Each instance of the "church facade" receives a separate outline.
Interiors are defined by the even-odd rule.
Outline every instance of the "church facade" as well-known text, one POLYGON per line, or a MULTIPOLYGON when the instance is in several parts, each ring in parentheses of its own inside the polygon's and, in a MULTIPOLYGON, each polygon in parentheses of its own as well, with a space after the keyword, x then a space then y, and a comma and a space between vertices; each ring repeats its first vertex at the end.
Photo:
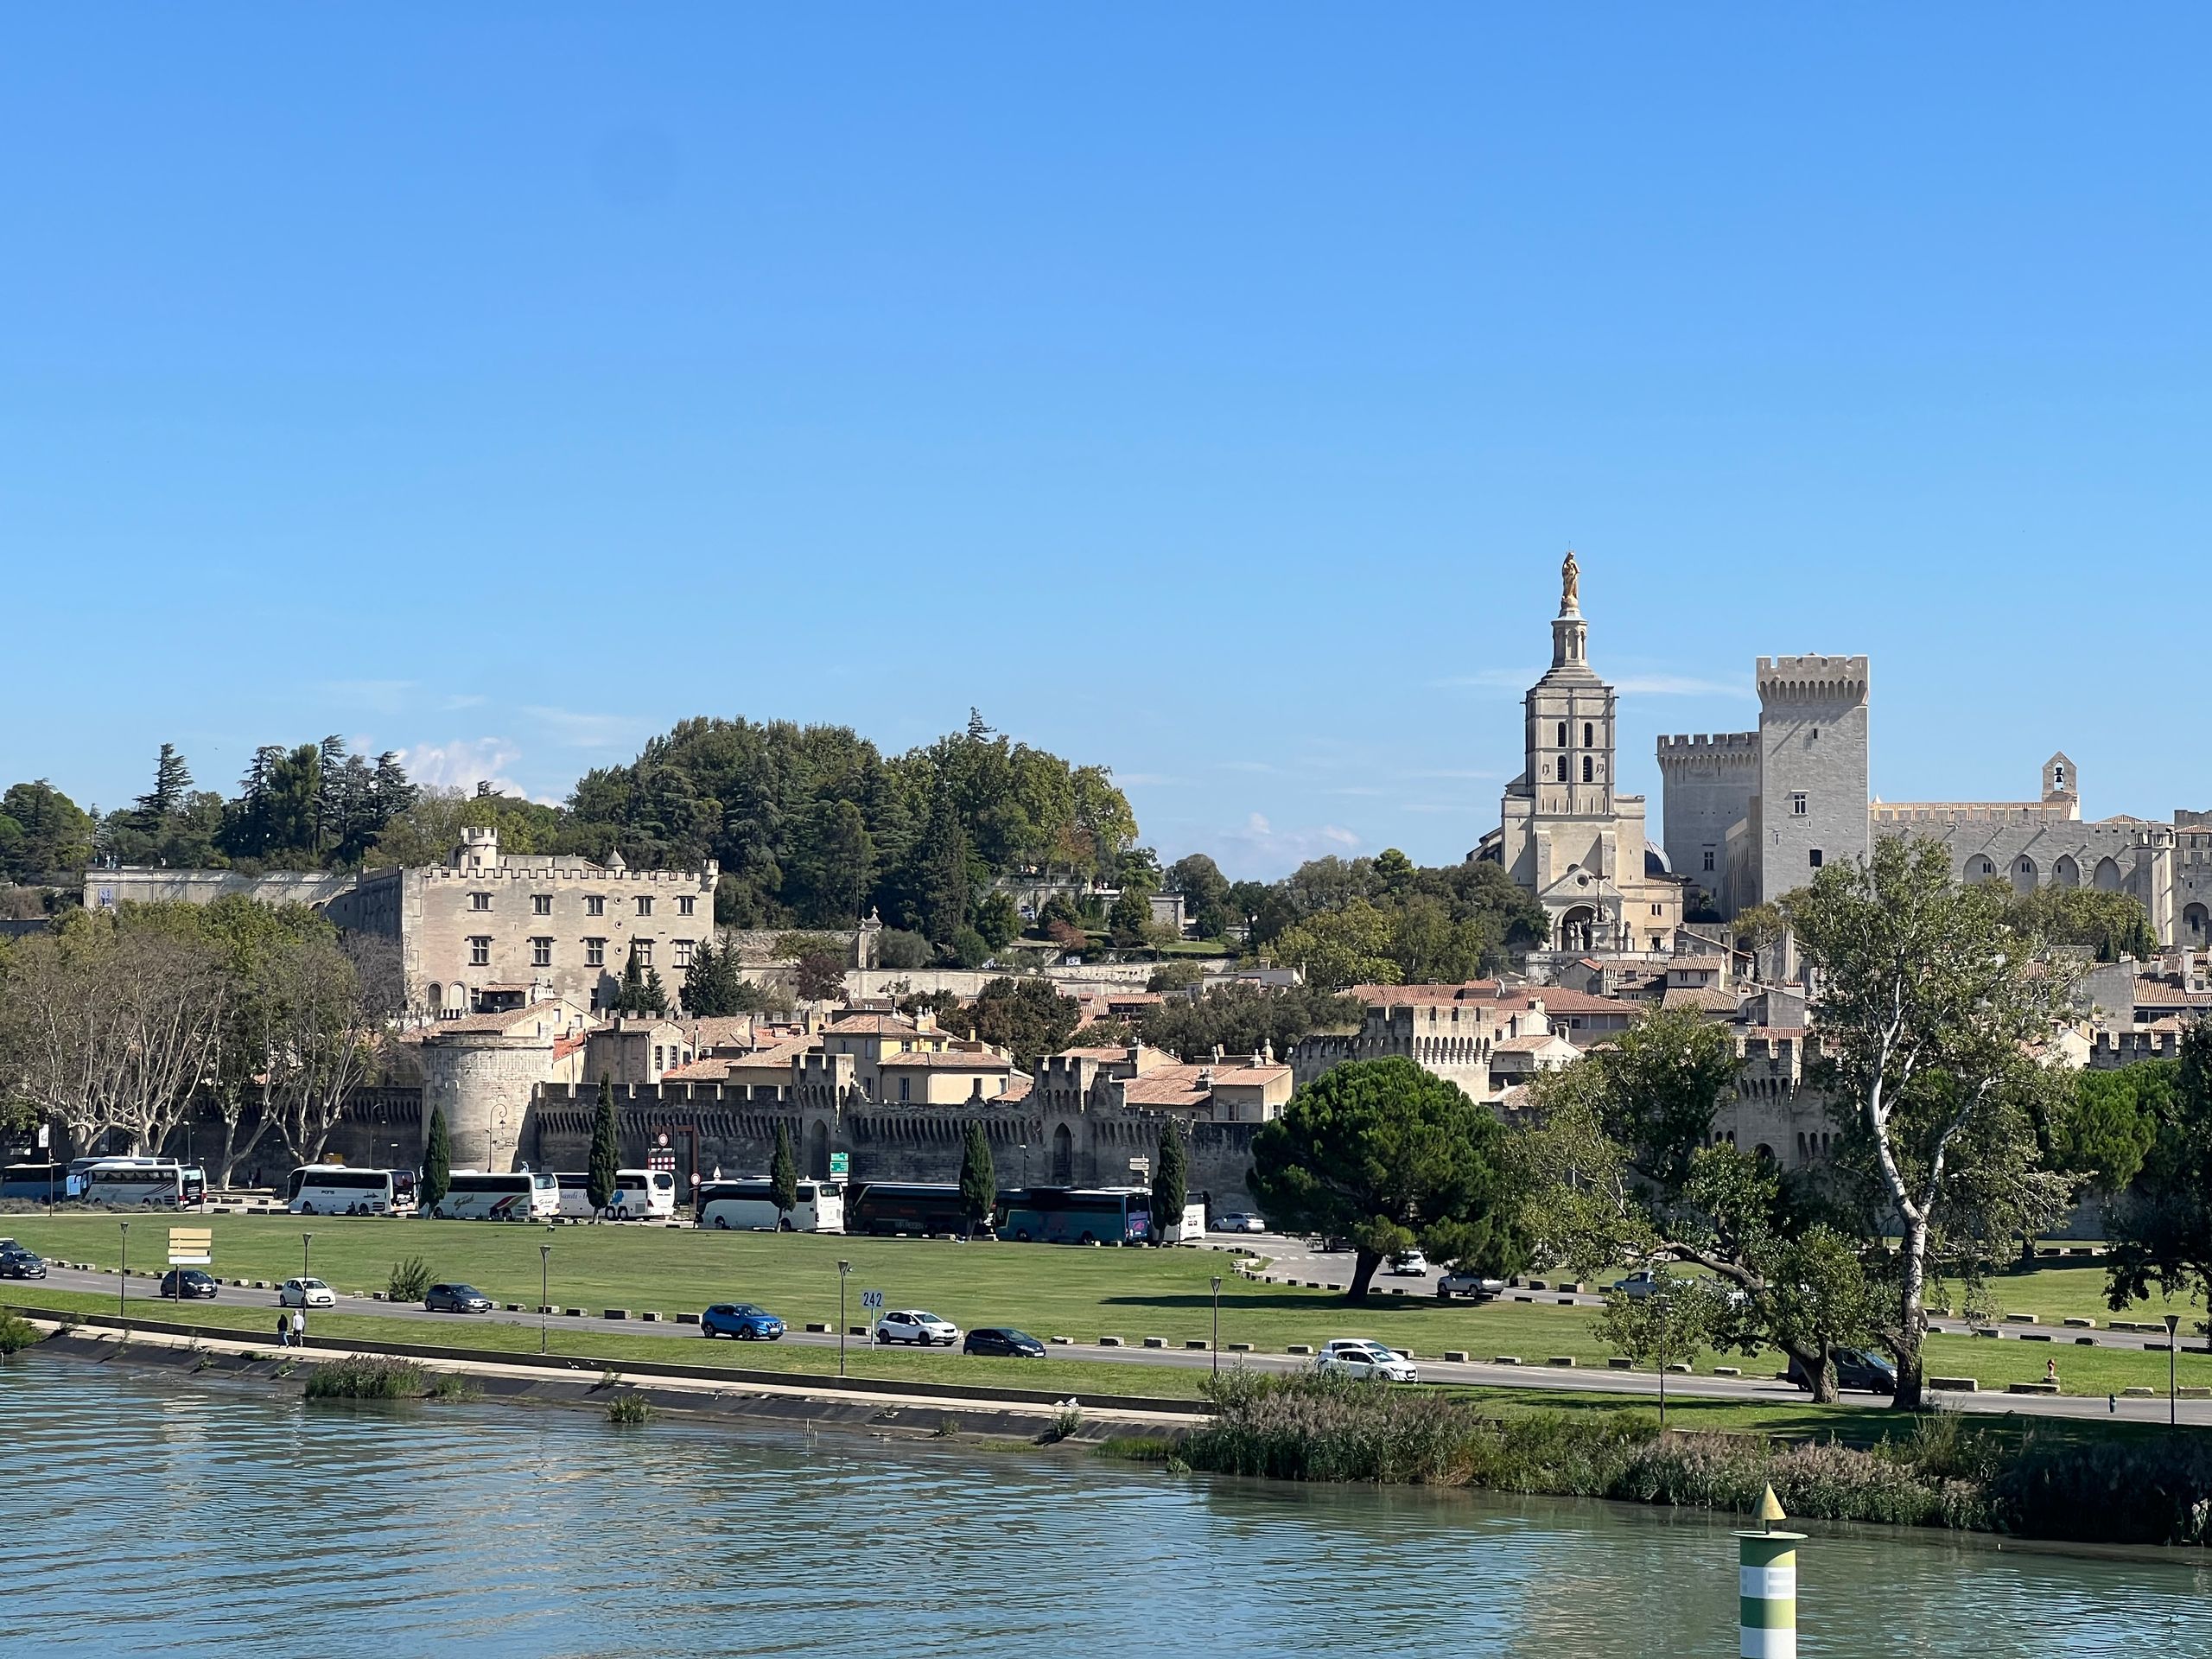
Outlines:
POLYGON ((1500 829, 1477 852, 1497 860, 1518 885, 1535 897, 1552 919, 1551 949, 1564 951, 1660 951, 1669 949, 1683 916, 1684 882, 1669 874, 1647 846, 1644 798, 1620 793, 1616 788, 1617 693, 1590 665, 1587 625, 1579 604, 1579 566, 1571 552, 1563 564, 1561 607, 1552 623, 1552 665, 1524 697, 1524 768, 1503 791, 1500 829))

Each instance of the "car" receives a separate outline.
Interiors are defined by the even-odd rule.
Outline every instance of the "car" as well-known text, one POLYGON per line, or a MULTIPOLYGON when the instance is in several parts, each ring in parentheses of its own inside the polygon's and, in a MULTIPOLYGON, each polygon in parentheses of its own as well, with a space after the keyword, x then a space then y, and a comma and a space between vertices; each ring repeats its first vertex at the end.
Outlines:
MULTIPOLYGON (((1836 1349, 1830 1355, 1839 1388, 1894 1395, 1897 1387, 1896 1368, 1885 1357, 1862 1350, 1836 1349)), ((1809 1370, 1793 1357, 1789 1364, 1787 1380, 1794 1386, 1811 1392, 1812 1383, 1809 1370)))
POLYGON ((779 1340, 786 1332, 784 1320, 752 1304, 720 1304, 708 1307, 701 1316, 702 1336, 710 1338, 727 1336, 747 1340, 779 1340))
POLYGON ((924 1310, 899 1310, 885 1313, 874 1325, 872 1339, 874 1344, 906 1343, 923 1346, 938 1344, 950 1347, 960 1340, 961 1333, 956 1325, 924 1310))
POLYGON ((1398 1254, 1390 1259, 1386 1268, 1387 1274, 1397 1276, 1426 1276, 1431 1267, 1424 1255, 1419 1249, 1398 1254))
POLYGON ((207 1274, 194 1268, 173 1268, 160 1281, 159 1294, 163 1298, 175 1300, 215 1299, 219 1293, 219 1282, 207 1274))
POLYGON ((47 1267, 44 1259, 35 1253, 19 1247, 0 1250, 0 1278, 22 1279, 41 1279, 47 1276, 47 1267))
POLYGON ((1046 1354, 1046 1345, 1033 1336, 1013 1327, 982 1327, 969 1331, 963 1344, 963 1351, 966 1354, 1043 1359, 1046 1354))
POLYGON ((323 1281, 311 1277, 296 1277, 284 1281, 278 1291, 278 1305, 286 1307, 335 1307, 335 1294, 323 1281))
POLYGON ((1211 1230, 1218 1232, 1238 1233, 1264 1233, 1268 1228, 1263 1218, 1256 1215, 1244 1212, 1232 1212, 1215 1217, 1211 1230))
POLYGON ((1478 1300, 1489 1300, 1503 1294, 1508 1287, 1504 1280, 1469 1271, 1451 1270, 1440 1275, 1436 1282, 1436 1294, 1440 1300, 1449 1300, 1456 1296, 1478 1300))
POLYGON ((427 1311, 467 1313, 487 1313, 493 1310, 493 1303, 489 1298, 472 1286, 463 1283, 440 1283, 430 1286, 425 1294, 424 1306, 427 1311))
POLYGON ((1375 1340, 1338 1338, 1329 1341, 1316 1359, 1316 1370, 1325 1375, 1338 1375, 1365 1379, 1411 1383, 1418 1381, 1418 1369, 1411 1360, 1375 1340))
POLYGON ((1631 1300, 1640 1300, 1655 1294, 1676 1291, 1691 1282, 1683 1276, 1661 1274, 1649 1269, 1640 1269, 1608 1287, 1611 1291, 1620 1293, 1631 1300))

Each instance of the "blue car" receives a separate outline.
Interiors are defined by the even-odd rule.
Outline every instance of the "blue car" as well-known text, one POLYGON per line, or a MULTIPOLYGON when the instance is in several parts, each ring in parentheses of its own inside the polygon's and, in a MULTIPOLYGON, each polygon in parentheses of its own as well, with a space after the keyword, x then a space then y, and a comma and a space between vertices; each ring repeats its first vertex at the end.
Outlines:
POLYGON ((708 1307, 702 1317, 702 1332, 707 1338, 727 1336, 752 1340, 778 1340, 785 1332, 785 1322, 765 1311, 750 1304, 721 1304, 708 1307))

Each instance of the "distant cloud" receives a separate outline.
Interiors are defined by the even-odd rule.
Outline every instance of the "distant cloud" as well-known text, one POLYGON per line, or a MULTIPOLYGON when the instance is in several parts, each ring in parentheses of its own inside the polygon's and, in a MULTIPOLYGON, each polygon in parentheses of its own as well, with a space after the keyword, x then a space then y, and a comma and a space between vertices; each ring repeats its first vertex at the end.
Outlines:
POLYGON ((1343 855, 1354 853, 1363 844, 1360 834, 1334 823, 1278 831, 1263 814, 1253 812, 1241 829, 1223 832, 1216 837, 1226 854, 1243 866, 1281 873, 1310 859, 1330 854, 1343 855))
POLYGON ((1335 796, 1370 798, 1380 796, 1385 792, 1377 787, 1344 786, 1332 789, 1328 792, 1335 796))
POLYGON ((1415 771, 1404 774, 1408 778, 1428 780, 1480 780, 1497 781, 1501 779, 1501 774, 1494 771, 1463 769, 1427 769, 1415 771))
POLYGON ((1216 763, 1220 769, 1235 772, 1257 773, 1271 773, 1278 769, 1269 764, 1246 760, 1227 760, 1216 763))
POLYGON ((639 742, 650 723, 633 716, 575 712, 550 706, 525 706, 520 712, 546 726, 562 742, 581 747, 608 747, 639 742))
POLYGON ((485 696, 470 694, 453 694, 443 698, 440 704, 441 709, 447 711, 453 711, 484 705, 488 700, 485 696))
POLYGON ((520 758, 520 752, 508 741, 493 736, 436 744, 421 744, 399 750, 399 760, 413 782, 428 787, 456 788, 473 793, 480 783, 487 782, 499 793, 523 795, 526 792, 508 772, 520 758))

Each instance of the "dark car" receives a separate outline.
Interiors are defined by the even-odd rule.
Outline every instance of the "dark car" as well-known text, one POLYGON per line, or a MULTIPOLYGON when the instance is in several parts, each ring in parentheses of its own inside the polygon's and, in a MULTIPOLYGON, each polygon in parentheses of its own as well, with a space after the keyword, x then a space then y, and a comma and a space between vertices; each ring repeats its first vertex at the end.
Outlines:
POLYGON ((493 1310, 493 1303, 483 1293, 465 1283, 442 1283, 431 1285, 425 1294, 424 1304, 427 1310, 465 1313, 487 1313, 493 1310))
POLYGON ((982 1327, 967 1332, 963 1346, 963 1353, 976 1355, 1034 1358, 1046 1357, 1046 1346, 1033 1336, 1012 1327, 982 1327))
POLYGON ((18 1246, 0 1251, 0 1278, 25 1279, 43 1278, 47 1276, 47 1268, 43 1258, 28 1249, 18 1246))
MULTIPOLYGON (((1832 1351, 1831 1358, 1840 1389, 1895 1395, 1897 1379, 1893 1364, 1880 1356, 1859 1350, 1839 1349, 1832 1351)), ((1797 1359, 1791 1358, 1786 1378, 1795 1387, 1810 1391, 1813 1386, 1809 1372, 1797 1359)))
POLYGON ((748 1340, 779 1340, 786 1330, 782 1319, 750 1304, 723 1304, 707 1307, 701 1319, 702 1334, 709 1338, 722 1335, 748 1340))
POLYGON ((194 1268, 171 1269, 161 1281, 160 1294, 163 1298, 179 1300, 216 1299, 219 1289, 218 1281, 207 1274, 194 1268))

